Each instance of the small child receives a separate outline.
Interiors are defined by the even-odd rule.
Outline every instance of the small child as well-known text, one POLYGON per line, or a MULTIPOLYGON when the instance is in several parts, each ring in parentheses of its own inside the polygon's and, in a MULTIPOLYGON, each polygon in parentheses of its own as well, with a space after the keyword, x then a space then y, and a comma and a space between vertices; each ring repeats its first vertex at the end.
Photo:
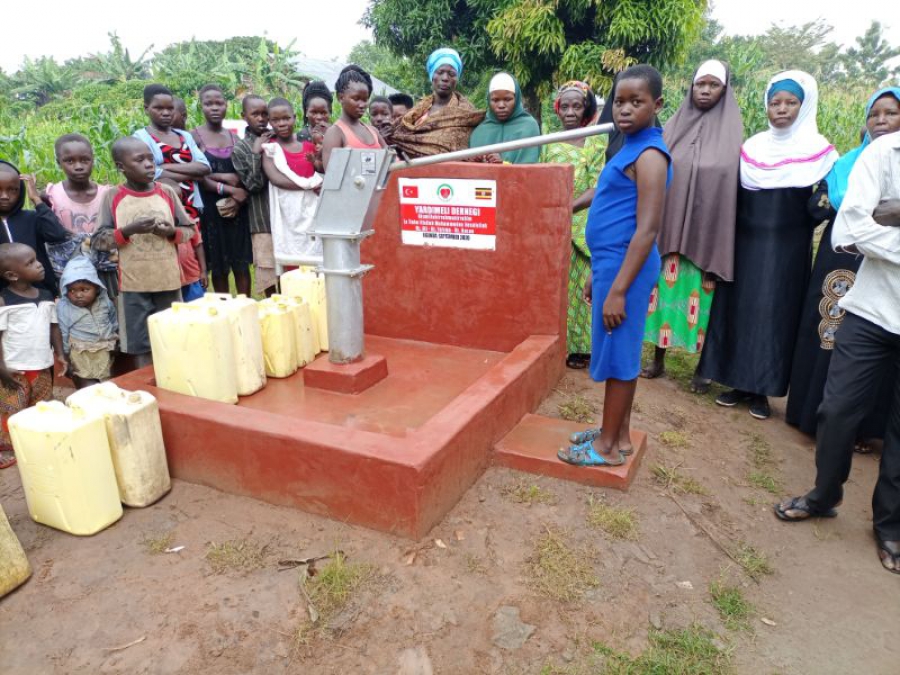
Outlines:
POLYGON ((64 367, 68 369, 52 293, 36 285, 44 280, 45 270, 31 247, 20 243, 5 243, 0 246, 0 274, 7 285, 0 292, 0 419, 0 470, 16 464, 8 429, 8 420, 10 416, 40 401, 52 398, 54 354, 64 367))
POLYGON ((178 130, 186 131, 188 116, 185 100, 180 97, 173 96, 174 114, 172 118, 171 127, 178 130))
POLYGON ((393 123, 393 107, 390 100, 386 97, 382 96, 374 96, 370 99, 368 111, 371 124, 385 137, 389 136, 393 123))
MULTIPOLYGON (((90 239, 96 229, 101 200, 109 186, 96 183, 91 177, 94 166, 94 153, 90 140, 79 134, 65 134, 57 139, 54 146, 56 162, 66 176, 63 182, 47 184, 41 197, 53 211, 62 225, 72 237, 69 241, 58 244, 48 244, 47 249, 55 275, 60 276, 69 260, 81 254, 84 249, 90 250, 90 239)), ((116 257, 104 252, 97 252, 92 258, 106 289, 113 298, 118 294, 116 257)))
MULTIPOLYGON (((0 243, 22 243, 33 249, 46 274, 36 285, 49 291, 54 297, 58 295, 57 278, 53 272, 47 252, 46 244, 64 242, 69 239, 69 234, 63 227, 51 209, 41 198, 36 187, 33 175, 21 175, 16 167, 8 162, 0 160, 0 243), (34 210, 24 209, 26 194, 34 206, 34 210)), ((0 278, 0 285, 6 283, 0 278)))
POLYGON ((155 167, 152 150, 142 141, 132 136, 115 140, 112 149, 113 160, 126 179, 125 184, 107 191, 101 206, 99 226, 92 245, 105 251, 117 246, 119 254, 119 321, 121 351, 134 357, 134 367, 142 367, 153 363, 147 323, 149 316, 170 307, 172 303, 181 300, 181 276, 177 248, 178 244, 190 241, 194 235, 193 220, 185 210, 176 192, 170 186, 154 181, 155 167))
POLYGON ((412 97, 408 94, 398 92, 389 96, 388 98, 392 106, 392 115, 394 122, 400 119, 414 107, 415 103, 412 97))
POLYGON ((601 173, 588 217, 586 239, 591 255, 592 275, 583 292, 588 303, 593 300, 593 319, 591 377, 596 381, 606 381, 602 427, 572 434, 570 448, 559 450, 558 456, 562 461, 580 466, 621 465, 633 450, 630 439, 630 415, 640 368, 643 335, 650 295, 660 271, 661 261, 655 242, 660 227, 667 188, 672 176, 671 160, 660 129, 653 124, 663 105, 661 74, 649 65, 636 65, 623 71, 617 85, 613 102, 613 116, 617 129, 625 135, 624 145, 601 173))
POLYGON ((325 135, 322 154, 324 167, 327 168, 332 150, 343 147, 362 149, 379 149, 387 146, 378 130, 360 121, 368 109, 368 102, 372 92, 372 80, 368 73, 358 66, 351 64, 342 70, 335 84, 335 88, 342 110, 340 117, 333 126, 329 128, 325 135))
POLYGON ((203 296, 208 285, 208 278, 205 252, 199 228, 194 234, 190 241, 179 244, 178 249, 178 255, 182 285, 181 290, 183 301, 188 302, 195 300, 203 296))
POLYGON ((77 388, 81 388, 109 379, 117 339, 118 325, 116 310, 90 259, 83 256, 77 256, 68 263, 61 277, 61 288, 62 294, 57 307, 58 324, 62 335, 63 349, 71 365, 72 378, 77 388))

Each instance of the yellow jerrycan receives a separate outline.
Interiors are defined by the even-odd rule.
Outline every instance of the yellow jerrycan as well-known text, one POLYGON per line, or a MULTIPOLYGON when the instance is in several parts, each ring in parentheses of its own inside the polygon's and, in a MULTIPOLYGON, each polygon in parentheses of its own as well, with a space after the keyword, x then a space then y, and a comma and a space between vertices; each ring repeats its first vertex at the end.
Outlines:
POLYGON ((30 576, 32 571, 24 551, 17 537, 13 531, 3 510, 0 505, 0 599, 4 596, 25 582, 30 576))
POLYGON ((131 507, 145 507, 158 500, 171 489, 171 484, 163 440, 158 405, 155 397, 144 391, 125 391, 112 382, 104 382, 77 391, 67 398, 66 404, 71 408, 83 411, 87 415, 98 415, 104 417, 121 503, 131 507))
POLYGON ((72 409, 57 401, 41 402, 10 417, 9 428, 30 514, 35 521, 76 535, 92 535, 117 521, 123 513, 103 417, 72 409))
POLYGON ((234 405, 238 401, 237 378, 231 323, 226 312, 216 306, 196 302, 192 303, 173 303, 171 308, 150 316, 148 323, 157 386, 173 392, 234 405))
POLYGON ((327 312, 324 277, 313 272, 311 268, 301 268, 282 274, 280 280, 281 294, 303 299, 309 306, 318 334, 320 351, 328 351, 328 335, 327 312))
POLYGON ((298 353, 296 320, 295 315, 291 308, 285 303, 277 303, 269 298, 258 303, 259 322, 260 322, 265 363, 266 373, 268 377, 284 378, 293 374, 298 368, 298 353))
POLYGON ((291 310, 294 316, 297 335, 298 366, 303 367, 313 361, 318 353, 318 332, 313 322, 311 313, 308 304, 298 297, 285 296, 276 294, 271 297, 274 302, 287 305, 291 310))
POLYGON ((238 396, 251 395, 264 387, 266 382, 265 364, 263 354, 261 330, 255 301, 243 295, 233 297, 229 294, 206 293, 203 298, 193 301, 197 303, 207 303, 221 308, 228 315, 231 325, 236 362, 236 373, 238 396))

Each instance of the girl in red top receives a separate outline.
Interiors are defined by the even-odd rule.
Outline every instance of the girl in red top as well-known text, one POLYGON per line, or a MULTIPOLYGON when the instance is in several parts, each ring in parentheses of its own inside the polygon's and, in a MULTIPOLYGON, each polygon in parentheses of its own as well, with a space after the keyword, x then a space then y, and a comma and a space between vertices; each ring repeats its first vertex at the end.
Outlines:
POLYGON ((362 122, 361 118, 366 114, 370 97, 372 93, 372 81, 368 73, 358 66, 351 64, 342 70, 335 84, 335 89, 342 108, 341 118, 325 133, 322 152, 324 165, 326 170, 332 149, 344 147, 367 149, 378 149, 387 147, 378 130, 371 126, 362 122))

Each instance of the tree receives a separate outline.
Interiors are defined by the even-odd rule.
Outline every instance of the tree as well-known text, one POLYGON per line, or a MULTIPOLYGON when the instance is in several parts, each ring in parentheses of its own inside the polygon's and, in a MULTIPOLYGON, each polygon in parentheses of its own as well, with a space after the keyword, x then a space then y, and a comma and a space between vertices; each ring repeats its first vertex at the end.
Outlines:
POLYGON ((79 62, 78 66, 82 71, 81 75, 85 79, 110 84, 117 82, 125 82, 136 79, 146 79, 149 75, 149 62, 147 57, 153 45, 144 50, 136 59, 132 59, 129 50, 123 46, 121 40, 114 31, 109 34, 111 48, 109 52, 92 54, 79 62))
POLYGON ((848 78, 857 81, 863 81, 874 86, 882 85, 891 77, 900 73, 900 65, 891 69, 887 63, 900 55, 900 48, 892 47, 883 37, 883 27, 878 21, 873 20, 864 35, 856 38, 856 47, 847 48, 842 58, 842 62, 848 78))
POLYGON ((78 75, 70 68, 60 65, 52 57, 42 57, 36 60, 25 57, 22 67, 14 76, 12 94, 18 97, 32 102, 37 106, 41 106, 49 102, 55 97, 69 93, 79 81, 78 75))
POLYGON ((353 47, 348 57, 349 61, 362 67, 374 76, 398 90, 411 94, 414 98, 426 94, 428 90, 427 78, 423 77, 424 67, 421 63, 413 62, 410 58, 403 56, 396 56, 385 47, 368 40, 364 40, 353 47))
POLYGON ((539 100, 565 79, 585 79, 598 89, 606 89, 615 72, 634 62, 645 61, 660 67, 679 60, 701 29, 706 0, 372 0, 362 22, 373 30, 377 44, 422 64, 434 48, 449 44, 460 51, 465 63, 464 84, 471 84, 481 80, 485 70, 507 69, 519 79, 529 110, 539 115, 539 100))
POLYGON ((766 64, 774 70, 802 69, 815 77, 820 84, 832 82, 842 78, 840 54, 840 46, 826 39, 833 31, 833 27, 820 18, 798 26, 789 26, 785 27, 773 24, 762 36, 752 38, 764 52, 766 64))

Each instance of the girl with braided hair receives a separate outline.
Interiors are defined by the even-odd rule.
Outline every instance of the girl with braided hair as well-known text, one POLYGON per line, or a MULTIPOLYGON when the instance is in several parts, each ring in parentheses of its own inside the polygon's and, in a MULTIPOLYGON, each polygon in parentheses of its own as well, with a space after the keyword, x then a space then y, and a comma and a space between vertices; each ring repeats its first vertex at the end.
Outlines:
POLYGON ((369 99, 372 93, 372 80, 368 73, 359 66, 352 64, 342 70, 335 84, 335 89, 342 108, 341 116, 334 125, 325 134, 322 151, 323 166, 327 169, 328 162, 332 151, 337 148, 346 147, 362 149, 378 149, 387 147, 378 130, 360 120, 367 112, 369 99))

